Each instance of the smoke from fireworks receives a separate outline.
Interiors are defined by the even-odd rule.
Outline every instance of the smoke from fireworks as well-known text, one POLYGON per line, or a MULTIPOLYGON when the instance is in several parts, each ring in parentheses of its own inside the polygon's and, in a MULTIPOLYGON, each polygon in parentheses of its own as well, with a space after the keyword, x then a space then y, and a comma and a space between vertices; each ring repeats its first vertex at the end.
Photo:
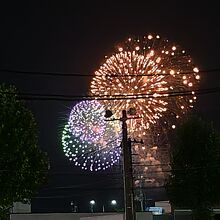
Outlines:
POLYGON ((158 122, 154 125, 151 125, 147 132, 144 140, 144 144, 136 143, 132 144, 133 155, 133 160, 136 165, 133 166, 134 182, 137 187, 150 186, 163 186, 165 178, 168 176, 169 172, 166 172, 170 169, 169 162, 169 150, 168 131, 168 127, 165 125, 158 126, 158 122))

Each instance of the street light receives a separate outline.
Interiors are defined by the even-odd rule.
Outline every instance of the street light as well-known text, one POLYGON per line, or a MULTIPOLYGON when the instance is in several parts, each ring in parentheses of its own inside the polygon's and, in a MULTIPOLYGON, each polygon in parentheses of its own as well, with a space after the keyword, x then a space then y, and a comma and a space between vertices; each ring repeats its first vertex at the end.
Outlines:
POLYGON ((111 204, 113 212, 114 211, 116 211, 117 201, 115 200, 111 200, 111 204))
MULTIPOLYGON (((115 200, 111 200, 110 204, 114 207, 117 205, 117 201, 115 200)), ((104 214, 105 210, 105 205, 103 205, 102 207, 102 211, 104 214)))
POLYGON ((91 212, 94 212, 94 208, 95 202, 96 201, 92 200, 88 203, 90 203, 90 208, 91 212))
POLYGON ((117 205, 117 201, 116 200, 112 200, 111 203, 112 206, 116 206, 117 205))

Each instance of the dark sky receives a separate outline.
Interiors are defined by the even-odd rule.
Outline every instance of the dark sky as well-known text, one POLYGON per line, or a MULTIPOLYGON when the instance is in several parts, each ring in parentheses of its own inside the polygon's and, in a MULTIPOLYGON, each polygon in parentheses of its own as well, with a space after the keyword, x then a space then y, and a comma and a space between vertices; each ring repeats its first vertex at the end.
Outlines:
MULTIPOLYGON (((220 16, 217 4, 212 1, 106 1, 41 1, 9 1, 1 5, 0 26, 1 31, 0 38, 0 69, 7 69, 31 71, 92 74, 98 68, 105 54, 112 50, 114 45, 130 36, 156 33, 178 43, 189 52, 197 65, 203 70, 212 69, 220 67, 219 62, 220 40, 220 16)), ((51 173, 48 186, 50 189, 42 189, 38 196, 44 197, 48 195, 48 198, 33 200, 34 211, 43 211, 47 210, 65 211, 69 209, 69 203, 72 199, 81 202, 82 211, 88 208, 87 201, 94 198, 100 201, 99 205, 108 200, 122 196, 122 191, 98 191, 93 190, 80 192, 79 190, 68 189, 62 190, 52 190, 51 187, 82 186, 89 188, 97 188, 114 185, 120 182, 120 175, 113 178, 109 175, 86 175, 71 166, 62 153, 60 141, 60 133, 66 117, 74 103, 58 101, 29 101, 28 104, 35 116, 39 127, 39 143, 41 148, 48 152, 51 162, 51 173)), ((16 85, 20 92, 64 94, 71 95, 84 95, 88 91, 89 77, 61 77, 18 75, 1 71, 0 76, 0 82, 7 82, 16 85)), ((195 108, 202 114, 213 121, 220 130, 220 124, 219 114, 220 110, 219 101, 219 94, 200 95, 195 108)), ((220 72, 201 74, 201 88, 210 88, 220 86, 220 72)))

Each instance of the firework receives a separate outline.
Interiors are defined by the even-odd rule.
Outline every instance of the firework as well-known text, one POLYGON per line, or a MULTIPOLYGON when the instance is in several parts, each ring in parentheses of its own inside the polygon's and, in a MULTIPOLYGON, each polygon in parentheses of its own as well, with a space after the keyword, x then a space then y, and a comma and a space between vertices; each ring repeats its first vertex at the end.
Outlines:
MULTIPOLYGON (((197 85, 200 78, 198 74, 199 70, 193 63, 189 54, 179 46, 174 44, 158 36, 149 35, 142 38, 130 38, 126 41, 118 46, 117 48, 110 56, 106 57, 103 63, 95 73, 95 76, 92 80, 90 88, 91 94, 97 96, 101 96, 110 99, 102 101, 105 107, 114 111, 117 117, 120 117, 121 111, 131 108, 135 108, 136 112, 140 119, 128 120, 128 129, 131 136, 144 136, 151 123, 154 124, 165 114, 170 117, 177 118, 182 114, 192 107, 196 97, 193 90, 197 85), (185 96, 185 92, 189 93, 185 96)), ((162 118, 166 121, 170 121, 166 117, 162 118)), ((171 126, 176 126, 172 124, 171 126)))
POLYGON ((68 124, 64 128, 62 135, 62 144, 64 153, 68 157, 70 161, 74 162, 74 166, 79 166, 85 170, 95 171, 104 170, 111 167, 120 160, 121 149, 120 147, 122 139, 120 121, 106 121, 104 116, 105 112, 104 108, 99 102, 95 101, 83 101, 74 106, 70 114, 68 124))
POLYGON ((68 123, 71 131, 74 136, 79 137, 79 139, 83 141, 87 141, 92 143, 97 141, 102 137, 105 130, 106 124, 105 119, 103 114, 105 110, 104 108, 99 102, 95 101, 82 101, 74 106, 70 114, 68 123))

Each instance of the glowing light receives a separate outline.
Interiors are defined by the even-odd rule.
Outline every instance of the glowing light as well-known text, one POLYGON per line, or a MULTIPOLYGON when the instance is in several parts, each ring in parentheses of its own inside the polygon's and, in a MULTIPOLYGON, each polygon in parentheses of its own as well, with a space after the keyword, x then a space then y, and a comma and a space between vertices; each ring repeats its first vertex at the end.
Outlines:
POLYGON ((175 71, 174 70, 170 70, 170 74, 173 75, 175 74, 175 71))
POLYGON ((95 201, 93 200, 91 200, 90 203, 91 205, 95 205, 95 201))
POLYGON ((121 52, 124 50, 122 49, 124 48, 120 47, 117 49, 121 52))
POLYGON ((200 75, 196 75, 196 79, 199 80, 200 79, 200 75))
POLYGON ((111 203, 111 205, 115 206, 116 204, 117 206, 117 201, 116 200, 112 200, 111 203))
POLYGON ((194 66, 193 71, 197 73, 199 72, 199 69, 196 67, 195 68, 194 66))
POLYGON ((153 37, 152 35, 148 35, 148 39, 150 40, 154 38, 153 37))

